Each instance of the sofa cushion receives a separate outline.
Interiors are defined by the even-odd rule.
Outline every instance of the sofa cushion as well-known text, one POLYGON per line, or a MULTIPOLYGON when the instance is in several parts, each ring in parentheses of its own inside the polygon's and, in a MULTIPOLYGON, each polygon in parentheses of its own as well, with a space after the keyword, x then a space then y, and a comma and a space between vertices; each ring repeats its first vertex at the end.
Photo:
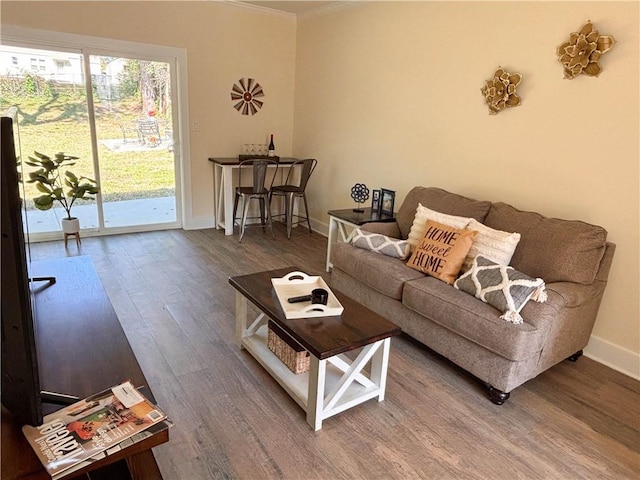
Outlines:
POLYGON ((409 243, 405 240, 394 239, 388 236, 366 231, 357 227, 354 232, 352 237, 351 242, 355 247, 360 248, 384 255, 404 260, 408 257, 410 252, 409 243))
POLYGON ((338 268, 380 293, 397 300, 401 300, 403 287, 406 281, 424 277, 422 273, 408 268, 402 260, 397 259, 382 255, 378 255, 366 250, 356 248, 347 243, 337 243, 332 246, 331 258, 334 268, 338 268))
POLYGON ((404 200, 396 215, 396 220, 403 238, 407 238, 410 231, 418 204, 419 203, 433 210, 447 214, 465 217, 470 217, 482 222, 490 208, 491 203, 487 201, 479 201, 446 191, 442 189, 433 187, 422 187, 418 186, 413 188, 407 195, 404 200))
POLYGON ((511 266, 530 276, 543 278, 547 283, 567 281, 590 285, 594 280, 605 249, 607 233, 604 228, 583 222, 546 217, 537 213, 521 211, 507 204, 499 202, 493 204, 484 222, 488 226, 495 229, 517 232, 521 234, 521 239, 511 261, 511 266))
POLYGON ((493 229, 479 222, 474 219, 470 219, 467 229, 476 231, 477 235, 467 255, 463 264, 462 271, 467 271, 471 266, 476 256, 481 255, 501 265, 509 265, 521 237, 519 233, 511 233, 493 229))
POLYGON ((516 324, 523 322, 520 312, 530 299, 541 302, 546 300, 545 284, 541 278, 534 279, 508 266, 498 264, 480 255, 474 259, 471 269, 457 279, 454 284, 455 288, 470 294, 500 310, 503 314, 500 318, 516 324))
POLYGON ((457 229, 428 219, 425 234, 407 263, 409 267, 425 273, 448 283, 453 284, 462 266, 463 262, 477 232, 464 229, 457 229))
POLYGON ((426 317, 453 332, 466 338, 511 361, 518 361, 540 354, 545 339, 545 331, 536 328, 525 320, 522 324, 509 323, 500 318, 501 312, 489 305, 432 277, 426 277, 410 281, 405 284, 402 301, 406 307, 426 317))
POLYGON ((468 217, 463 217, 446 214, 428 208, 419 203, 415 215, 407 240, 410 246, 412 253, 424 236, 426 229, 426 224, 427 220, 432 220, 439 223, 460 229, 465 229, 472 219, 468 217))

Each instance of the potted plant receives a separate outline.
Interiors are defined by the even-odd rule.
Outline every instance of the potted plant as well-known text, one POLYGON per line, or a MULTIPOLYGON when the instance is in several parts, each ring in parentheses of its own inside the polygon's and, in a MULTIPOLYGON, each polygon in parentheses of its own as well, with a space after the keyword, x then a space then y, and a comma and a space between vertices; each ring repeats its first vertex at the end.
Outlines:
POLYGON ((30 173, 28 183, 34 183, 42 195, 34 198, 34 204, 37 209, 45 211, 51 209, 56 201, 65 209, 66 217, 61 221, 64 234, 78 233, 79 229, 79 220, 71 215, 71 210, 77 199, 91 200, 100 191, 95 180, 82 176, 79 177, 67 169, 79 158, 60 152, 52 158, 36 151, 35 157, 29 156, 25 163, 38 169, 30 173))

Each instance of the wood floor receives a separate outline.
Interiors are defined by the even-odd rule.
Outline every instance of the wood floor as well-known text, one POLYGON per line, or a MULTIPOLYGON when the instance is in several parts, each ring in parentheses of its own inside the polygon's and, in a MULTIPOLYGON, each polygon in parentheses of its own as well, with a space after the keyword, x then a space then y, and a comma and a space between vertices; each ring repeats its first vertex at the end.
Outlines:
POLYGON ((583 356, 575 363, 566 361, 513 391, 510 400, 501 407, 491 404, 478 381, 441 357, 404 336, 393 338, 385 402, 371 401, 324 421, 321 431, 312 432, 301 409, 246 351, 240 351, 234 342, 234 291, 228 283, 228 276, 294 265, 309 273, 324 273, 326 238, 298 227, 288 241, 283 227, 278 225, 276 242, 256 228, 248 231, 242 244, 216 230, 154 232, 83 239, 80 250, 71 241, 66 251, 61 241, 31 245, 34 260, 81 254, 90 255, 159 404, 167 411, 174 422, 170 442, 153 450, 165 479, 487 479, 640 479, 640 383, 583 356))

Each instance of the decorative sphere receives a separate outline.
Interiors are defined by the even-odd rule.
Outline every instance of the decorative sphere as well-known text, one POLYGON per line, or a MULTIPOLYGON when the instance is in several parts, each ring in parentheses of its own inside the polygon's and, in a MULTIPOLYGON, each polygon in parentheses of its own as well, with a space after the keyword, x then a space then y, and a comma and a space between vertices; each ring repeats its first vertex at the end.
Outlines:
POLYGON ((365 184, 357 183, 351 188, 351 196, 355 202, 360 203, 364 203, 369 197, 369 190, 365 184))

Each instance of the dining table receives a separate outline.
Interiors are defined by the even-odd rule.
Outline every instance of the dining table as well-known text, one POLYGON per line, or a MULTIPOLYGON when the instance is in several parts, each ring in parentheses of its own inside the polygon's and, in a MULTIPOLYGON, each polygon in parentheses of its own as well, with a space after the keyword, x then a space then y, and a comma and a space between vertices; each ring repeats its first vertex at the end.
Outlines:
MULTIPOLYGON (((209 157, 208 160, 213 163, 214 171, 214 224, 216 229, 224 229, 225 235, 233 235, 234 224, 233 215, 234 193, 234 170, 238 170, 242 161, 250 159, 244 156, 233 157, 209 157)), ((278 161, 277 167, 280 179, 287 178, 282 174, 294 166, 298 159, 290 157, 276 157, 278 161)), ((254 159, 268 158, 258 156, 254 159)), ((277 166, 270 166, 269 168, 273 169, 277 166)))

